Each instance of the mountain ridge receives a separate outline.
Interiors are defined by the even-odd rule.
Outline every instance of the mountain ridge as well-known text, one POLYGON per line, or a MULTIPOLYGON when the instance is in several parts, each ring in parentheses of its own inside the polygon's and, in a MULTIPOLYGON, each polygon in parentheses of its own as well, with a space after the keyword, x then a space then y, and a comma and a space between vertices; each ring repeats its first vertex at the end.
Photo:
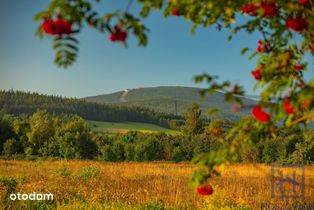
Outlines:
MULTIPOLYGON (((208 112, 206 111, 211 108, 220 108, 220 116, 234 120, 244 115, 250 114, 251 110, 245 109, 238 113, 231 112, 231 105, 225 102, 224 93, 218 91, 213 95, 207 95, 201 99, 199 92, 202 88, 179 86, 158 86, 156 87, 151 87, 128 89, 112 93, 86 97, 83 99, 88 101, 109 104, 121 104, 129 106, 138 106, 152 109, 156 111, 172 114, 176 114, 183 115, 186 109, 193 103, 198 103, 204 114, 208 112)), ((257 103, 257 98, 242 96, 241 97, 245 104, 251 106, 257 103)))

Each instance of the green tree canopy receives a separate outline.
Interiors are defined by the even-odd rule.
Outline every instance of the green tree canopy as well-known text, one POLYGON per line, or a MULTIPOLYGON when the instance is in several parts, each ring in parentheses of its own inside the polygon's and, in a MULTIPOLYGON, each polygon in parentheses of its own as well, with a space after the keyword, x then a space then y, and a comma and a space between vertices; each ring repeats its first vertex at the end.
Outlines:
POLYGON ((183 133, 189 136, 194 136, 203 132, 203 121, 201 117, 202 112, 199 107, 195 102, 191 107, 188 108, 185 114, 185 123, 182 127, 182 129, 183 133))

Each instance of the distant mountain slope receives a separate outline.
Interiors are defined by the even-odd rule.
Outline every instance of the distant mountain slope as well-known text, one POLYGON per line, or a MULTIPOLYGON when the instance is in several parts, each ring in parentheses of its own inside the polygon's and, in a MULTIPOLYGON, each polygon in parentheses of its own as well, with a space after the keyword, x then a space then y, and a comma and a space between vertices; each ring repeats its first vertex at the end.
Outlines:
POLYGON ((130 107, 121 105, 99 104, 101 103, 89 102, 84 100, 71 98, 65 98, 57 96, 51 96, 33 93, 9 90, 11 91, 4 91, 0 90, 0 112, 16 115, 17 116, 23 114, 31 115, 39 109, 44 109, 51 113, 58 114, 75 114, 80 116, 87 120, 114 122, 126 122, 124 121, 147 123, 159 125, 163 127, 169 127, 169 120, 182 120, 182 117, 158 112, 142 107, 130 107))
MULTIPOLYGON (((198 88, 186 87, 150 87, 152 88, 147 88, 129 89, 110 94, 101 95, 88 97, 84 100, 95 102, 113 104, 122 104, 130 106, 135 106, 146 107, 158 111, 166 113, 176 114, 176 112, 181 116, 190 105, 194 102, 198 103, 205 114, 209 108, 216 108, 220 109, 221 116, 230 119, 238 119, 239 117, 250 113, 249 109, 243 111, 239 113, 235 113, 231 111, 231 105, 225 102, 224 97, 224 93, 218 92, 212 96, 207 94, 203 99, 199 95, 199 91, 202 90, 198 88)), ((242 98, 246 105, 251 105, 256 104, 256 100, 248 98, 242 98)))

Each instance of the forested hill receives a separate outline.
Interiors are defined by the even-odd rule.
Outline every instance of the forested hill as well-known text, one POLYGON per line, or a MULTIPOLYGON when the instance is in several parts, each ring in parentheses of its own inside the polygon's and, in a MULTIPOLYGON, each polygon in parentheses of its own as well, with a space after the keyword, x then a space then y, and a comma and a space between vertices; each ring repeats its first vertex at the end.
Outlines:
MULTIPOLYGON (((186 87, 170 86, 168 87, 155 87, 147 88, 129 89, 110 94, 101 95, 97 96, 93 96, 84 98, 89 101, 111 104, 119 104, 132 105, 149 108, 160 112, 172 114, 176 114, 183 115, 188 107, 190 107, 193 102, 198 103, 204 114, 205 114, 209 108, 216 108, 220 109, 220 113, 223 118, 226 118, 231 120, 235 120, 242 116, 251 113, 250 109, 244 110, 242 112, 236 113, 232 112, 231 105, 225 102, 225 98, 224 93, 218 92, 212 96, 207 94, 203 99, 199 95, 200 88, 186 87)), ((243 98, 244 103, 251 106, 256 103, 256 98, 252 97, 243 98)))
POLYGON ((42 95, 37 93, 33 93, 17 91, 0 91, 0 110, 3 110, 7 113, 15 115, 26 114, 32 114, 39 109, 44 109, 52 113, 59 114, 63 113, 70 114, 76 114, 87 120, 119 122, 127 121, 134 122, 142 122, 156 124, 164 127, 168 127, 168 121, 172 119, 182 119, 182 117, 175 116, 170 114, 166 114, 147 109, 149 108, 118 105, 109 105, 92 102, 88 102, 84 100, 71 98, 66 98, 55 96, 42 95))

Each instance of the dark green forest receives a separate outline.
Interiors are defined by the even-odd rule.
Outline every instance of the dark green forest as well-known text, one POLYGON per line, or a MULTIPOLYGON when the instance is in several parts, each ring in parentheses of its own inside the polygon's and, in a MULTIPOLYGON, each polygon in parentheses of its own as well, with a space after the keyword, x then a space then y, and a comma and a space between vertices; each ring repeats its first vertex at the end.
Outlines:
POLYGON ((118 105, 113 105, 101 104, 93 102, 88 102, 82 99, 66 98, 59 96, 51 96, 35 93, 16 91, 10 90, 12 91, 0 91, 0 109, 5 113, 17 116, 21 114, 31 115, 39 109, 47 110, 49 113, 58 115, 63 114, 75 114, 87 120, 118 122, 130 121, 133 122, 140 122, 156 124, 168 128, 170 120, 182 120, 182 117, 171 114, 166 114, 142 107, 118 105))

